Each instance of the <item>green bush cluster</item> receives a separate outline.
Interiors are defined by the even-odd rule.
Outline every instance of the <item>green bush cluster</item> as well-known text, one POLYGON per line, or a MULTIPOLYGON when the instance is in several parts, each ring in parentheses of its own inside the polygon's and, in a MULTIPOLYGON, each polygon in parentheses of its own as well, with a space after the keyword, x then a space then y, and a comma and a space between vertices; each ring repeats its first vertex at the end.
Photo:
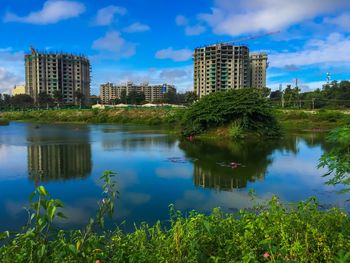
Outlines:
POLYGON ((256 89, 239 89, 237 90, 233 90, 213 93, 202 98, 191 106, 184 114, 184 127, 183 131, 184 135, 192 135, 201 133, 209 129, 219 127, 238 120, 244 130, 257 133, 263 135, 276 135, 279 129, 270 104, 268 100, 256 89))
POLYGON ((55 217, 65 217, 59 209, 64 206, 59 200, 50 198, 49 194, 44 187, 39 186, 32 197, 31 207, 28 211, 30 217, 24 231, 19 233, 13 233, 5 232, 0 234, 3 244, 0 249, 1 262, 147 262, 267 262, 350 262, 350 221, 347 215, 340 210, 335 208, 325 211, 320 211, 316 200, 312 198, 305 202, 287 206, 284 205, 274 196, 268 204, 256 206, 250 210, 242 210, 236 214, 225 214, 218 208, 214 209, 211 214, 206 215, 192 211, 188 216, 184 216, 171 205, 169 224, 164 225, 160 221, 151 226, 145 223, 136 228, 132 233, 125 233, 118 228, 110 231, 101 230, 104 224, 104 216, 113 214, 116 195, 115 184, 111 179, 114 174, 107 171, 102 177, 103 181, 104 197, 99 204, 99 208, 96 218, 90 220, 86 227, 79 230, 63 230, 53 226, 55 217))

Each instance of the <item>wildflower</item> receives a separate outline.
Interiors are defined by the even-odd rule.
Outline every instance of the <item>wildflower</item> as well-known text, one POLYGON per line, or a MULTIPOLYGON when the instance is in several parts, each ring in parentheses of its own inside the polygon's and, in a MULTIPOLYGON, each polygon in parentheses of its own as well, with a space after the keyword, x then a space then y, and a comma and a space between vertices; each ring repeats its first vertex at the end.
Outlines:
POLYGON ((267 252, 266 251, 263 255, 264 259, 265 257, 266 259, 270 257, 270 254, 267 252))

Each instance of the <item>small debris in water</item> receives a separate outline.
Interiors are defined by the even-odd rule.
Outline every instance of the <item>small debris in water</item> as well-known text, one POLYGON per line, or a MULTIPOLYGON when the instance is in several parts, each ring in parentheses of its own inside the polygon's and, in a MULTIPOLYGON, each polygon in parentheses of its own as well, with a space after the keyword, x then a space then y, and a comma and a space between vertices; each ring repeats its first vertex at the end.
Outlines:
POLYGON ((168 163, 169 162, 176 163, 185 163, 194 162, 198 160, 199 159, 193 158, 177 157, 171 157, 167 158, 168 163))
POLYGON ((240 167, 238 166, 242 167, 246 167, 245 166, 239 163, 234 162, 224 163, 226 162, 222 162, 220 163, 216 163, 219 165, 223 167, 228 167, 234 169, 240 167))

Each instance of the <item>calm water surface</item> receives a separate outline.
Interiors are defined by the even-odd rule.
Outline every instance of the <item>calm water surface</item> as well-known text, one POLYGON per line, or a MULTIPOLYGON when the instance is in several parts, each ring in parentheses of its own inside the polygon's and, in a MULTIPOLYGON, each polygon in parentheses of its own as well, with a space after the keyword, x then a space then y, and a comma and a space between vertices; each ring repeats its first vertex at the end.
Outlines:
POLYGON ((269 199, 274 193, 285 201, 299 201, 315 195, 324 206, 338 206, 350 211, 350 205, 344 201, 350 196, 336 194, 337 188, 325 185, 322 175, 325 170, 315 168, 322 153, 332 147, 326 143, 322 134, 286 135, 283 139, 272 141, 235 143, 228 141, 219 143, 181 141, 163 131, 148 127, 117 125, 74 125, 60 124, 50 125, 12 122, 9 126, 0 126, 0 231, 19 229, 26 221, 26 211, 22 208, 28 206, 28 196, 38 184, 44 184, 53 196, 62 200, 66 206, 64 211, 69 219, 59 223, 68 226, 81 226, 89 217, 94 215, 101 195, 101 183, 98 178, 106 170, 112 170, 118 173, 117 179, 120 195, 116 203, 116 213, 117 223, 126 222, 123 227, 127 230, 132 228, 134 222, 139 223, 143 221, 154 223, 157 219, 164 220, 168 219, 168 206, 171 202, 179 209, 186 211, 194 209, 203 212, 210 212, 212 208, 220 206, 226 211, 234 211, 252 206, 248 193, 249 189, 254 189, 259 199, 269 199), (226 166, 231 162, 242 164, 234 169, 226 166))

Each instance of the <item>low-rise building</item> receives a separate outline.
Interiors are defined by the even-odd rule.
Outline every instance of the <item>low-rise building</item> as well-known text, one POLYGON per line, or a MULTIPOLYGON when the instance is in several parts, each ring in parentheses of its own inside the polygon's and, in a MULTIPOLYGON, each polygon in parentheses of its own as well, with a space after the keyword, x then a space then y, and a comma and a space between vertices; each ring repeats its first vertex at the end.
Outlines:
POLYGON ((132 82, 128 82, 125 84, 117 85, 107 82, 107 83, 100 85, 100 99, 102 104, 108 104, 112 102, 116 99, 121 99, 123 91, 128 96, 131 91, 135 91, 139 93, 144 93, 146 101, 150 102, 154 102, 163 99, 165 93, 172 92, 176 93, 176 88, 172 85, 167 84, 157 85, 150 85, 147 83, 141 83, 140 85, 136 85, 132 82))
POLYGON ((23 85, 18 85, 14 86, 14 87, 11 92, 11 95, 14 96, 22 94, 26 94, 25 86, 23 85))

